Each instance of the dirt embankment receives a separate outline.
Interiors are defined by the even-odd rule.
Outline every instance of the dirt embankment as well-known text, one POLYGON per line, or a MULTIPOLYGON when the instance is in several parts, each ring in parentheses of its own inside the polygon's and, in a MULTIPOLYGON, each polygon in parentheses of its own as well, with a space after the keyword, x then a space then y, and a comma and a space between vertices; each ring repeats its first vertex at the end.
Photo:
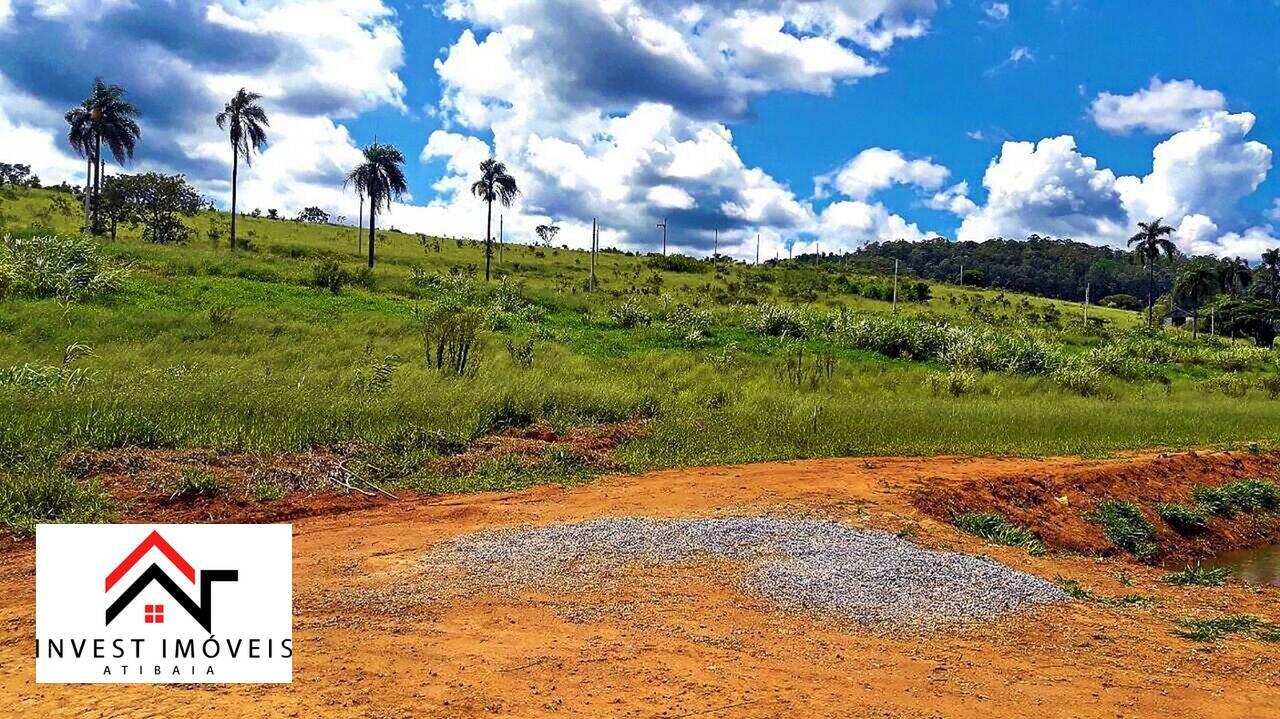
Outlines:
POLYGON ((1158 518, 1152 508, 1159 503, 1191 503, 1191 492, 1197 486, 1217 486, 1230 481, 1271 476, 1280 468, 1280 453, 1191 453, 1158 456, 1148 461, 1110 463, 1099 466, 1052 467, 1013 475, 995 475, 956 482, 937 478, 925 480, 915 493, 914 504, 923 512, 947 523, 960 513, 994 511, 1035 532, 1049 549, 1109 556, 1118 552, 1099 527, 1085 517, 1103 499, 1129 500, 1137 503, 1157 531, 1159 551, 1152 560, 1167 565, 1199 559, 1226 551, 1280 541, 1280 519, 1273 514, 1237 514, 1229 517, 1213 516, 1207 530, 1193 535, 1179 534, 1158 518))

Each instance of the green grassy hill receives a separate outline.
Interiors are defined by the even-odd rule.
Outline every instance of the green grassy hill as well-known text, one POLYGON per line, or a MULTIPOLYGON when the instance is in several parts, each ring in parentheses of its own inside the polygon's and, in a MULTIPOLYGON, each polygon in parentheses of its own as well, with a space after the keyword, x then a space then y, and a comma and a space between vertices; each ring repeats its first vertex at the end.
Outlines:
MULTIPOLYGON (((586 292, 590 256, 580 251, 506 246, 493 283, 483 284, 483 249, 476 243, 392 232, 380 233, 377 268, 364 273, 355 228, 246 218, 237 223, 250 249, 228 249, 225 214, 205 213, 190 220, 193 240, 177 247, 145 244, 131 228, 93 244, 106 264, 129 269, 117 288, 73 299, 17 284, 20 241, 7 242, 11 279, 0 288, 0 521, 15 527, 35 516, 69 516, 50 493, 73 485, 59 472, 59 459, 75 447, 197 447, 275 452, 356 440, 378 462, 380 482, 429 490, 519 486, 539 480, 588 476, 596 469, 560 455, 533 464, 499 463, 445 476, 424 463, 488 433, 541 420, 563 428, 649 417, 648 433, 621 446, 614 459, 627 469, 816 456, 956 453, 1093 454, 1133 448, 1275 441, 1280 434, 1274 352, 1216 340, 1195 342, 1179 331, 1147 337, 1136 313, 1093 308, 1086 326, 1078 304, 929 283, 931 300, 900 302, 896 318, 884 298, 890 278, 849 272, 839 264, 762 266, 694 261, 676 272, 656 258, 601 253, 596 292, 586 292), (479 332, 462 375, 436 369, 436 347, 464 338, 471 326, 479 332), (335 292, 316 285, 336 272, 346 280, 335 292)), ((0 197, 0 234, 74 236, 80 220, 75 203, 51 191, 5 189, 0 197)))

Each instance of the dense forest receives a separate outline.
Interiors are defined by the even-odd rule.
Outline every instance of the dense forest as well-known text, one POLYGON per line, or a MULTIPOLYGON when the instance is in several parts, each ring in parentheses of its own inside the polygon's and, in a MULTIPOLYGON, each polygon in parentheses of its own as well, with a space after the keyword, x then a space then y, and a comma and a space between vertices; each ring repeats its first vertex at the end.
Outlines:
MULTIPOLYGON (((996 239, 984 242, 952 242, 941 237, 919 242, 895 241, 870 244, 850 255, 849 261, 874 270, 891 272, 894 259, 900 260, 903 272, 920 277, 949 282, 959 282, 962 265, 965 284, 1006 289, 1074 301, 1083 300, 1087 284, 1094 302, 1111 295, 1147 296, 1147 273, 1131 253, 1118 249, 1032 235, 1025 240, 996 239)), ((1178 256, 1158 264, 1156 274, 1156 294, 1170 290, 1177 269, 1187 258, 1178 256)))

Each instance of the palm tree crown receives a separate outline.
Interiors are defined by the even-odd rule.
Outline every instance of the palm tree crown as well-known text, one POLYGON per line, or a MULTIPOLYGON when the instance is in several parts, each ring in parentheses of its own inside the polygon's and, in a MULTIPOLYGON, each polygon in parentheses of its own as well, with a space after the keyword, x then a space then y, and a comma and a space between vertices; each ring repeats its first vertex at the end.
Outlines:
POLYGON ((506 207, 510 207, 520 193, 516 180, 508 171, 504 163, 491 158, 480 163, 481 178, 472 184, 472 194, 488 205, 488 215, 485 245, 485 278, 487 283, 490 278, 490 269, 492 229, 492 206, 495 201, 506 207))
POLYGON ((1221 270, 1204 261, 1196 261, 1187 265, 1175 282, 1172 291, 1174 296, 1191 303, 1193 311, 1193 336, 1198 334, 1199 310, 1205 300, 1211 297, 1221 289, 1221 270))
POLYGON ((1238 257, 1234 258, 1223 258, 1220 262, 1220 280, 1222 289, 1230 294, 1233 298, 1244 292, 1250 284, 1253 278, 1252 269, 1245 259, 1238 257))
POLYGON ((267 140, 265 128, 269 126, 269 121, 265 111, 258 102, 262 97, 258 94, 242 88, 226 103, 223 111, 214 118, 219 129, 228 130, 233 153, 231 217, 230 230, 231 249, 236 248, 236 215, 238 176, 238 161, 242 156, 247 164, 251 164, 252 152, 263 149, 267 140))
POLYGON ((1140 230, 1127 241, 1148 271, 1148 304, 1147 321, 1148 329, 1152 328, 1153 320, 1154 282, 1154 266, 1162 254, 1172 258, 1177 248, 1169 238, 1175 229, 1163 223, 1163 218, 1158 218, 1150 222, 1138 222, 1140 230))
POLYGON ((65 113, 64 118, 68 125, 67 139, 70 146, 77 155, 86 159, 86 182, 83 200, 83 229, 88 232, 90 203, 93 185, 93 170, 96 160, 96 135, 92 121, 92 114, 87 100, 65 113))
POLYGON ((399 149, 391 145, 376 143, 363 148, 364 161, 349 173, 344 184, 352 184, 360 195, 369 197, 369 267, 373 268, 375 259, 375 220, 379 208, 384 207, 389 211, 394 200, 399 198, 408 189, 407 182, 403 169, 405 158, 399 149))

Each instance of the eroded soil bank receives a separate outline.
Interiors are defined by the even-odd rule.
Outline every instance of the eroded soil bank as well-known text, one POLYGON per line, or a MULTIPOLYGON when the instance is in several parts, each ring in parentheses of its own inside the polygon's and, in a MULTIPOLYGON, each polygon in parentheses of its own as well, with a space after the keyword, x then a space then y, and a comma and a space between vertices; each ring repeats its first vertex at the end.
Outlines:
POLYGON ((1066 512, 1044 511, 1047 543, 1074 536, 1074 515, 1098 477, 1129 477, 1154 493, 1163 478, 1177 486, 1264 474, 1275 465, 1270 457, 1183 455, 1105 460, 942 458, 838 459, 676 470, 605 479, 575 487, 546 486, 519 492, 373 500, 376 506, 295 521, 295 681, 287 687, 44 686, 33 683, 33 553, 28 543, 0 555, 0 715, 30 717, 236 716, 415 717, 683 717, 870 716, 903 717, 1147 716, 1254 717, 1280 713, 1280 645, 1240 636, 1205 644, 1176 636, 1179 620, 1240 614, 1280 623, 1280 587, 1177 587, 1162 581, 1166 571, 1126 560, 1055 553, 1035 557, 1018 548, 990 545, 958 531, 920 496, 965 496, 963 489, 986 485, 990 496, 1023 497, 1027 513, 1074 486, 1066 512), (621 516, 680 518, 762 516, 832 519, 848 526, 895 532, 926 548, 987 555, 1015 569, 1048 579, 1073 578, 1099 598, 1140 597, 1138 602, 1073 601, 936 635, 873 632, 819 615, 783 611, 739 591, 720 569, 703 562, 634 567, 619 583, 579 586, 555 594, 532 589, 451 596, 423 558, 443 541, 476 531, 621 516))

